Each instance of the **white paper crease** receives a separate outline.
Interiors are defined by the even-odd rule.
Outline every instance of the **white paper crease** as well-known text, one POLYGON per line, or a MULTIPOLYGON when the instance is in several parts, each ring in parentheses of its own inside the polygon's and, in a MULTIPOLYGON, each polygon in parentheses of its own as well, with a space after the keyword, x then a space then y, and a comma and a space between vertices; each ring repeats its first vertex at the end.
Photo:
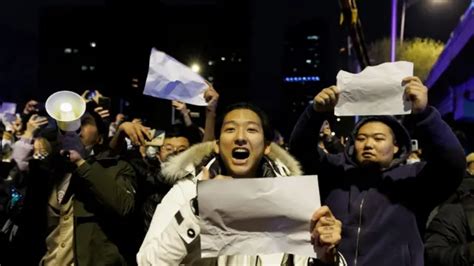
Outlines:
POLYGON ((202 106, 206 106, 207 104, 204 98, 204 91, 208 86, 203 78, 188 67, 166 54, 153 48, 150 55, 149 68, 144 90, 143 94, 159 98, 182 101, 188 104, 202 106))
POLYGON ((201 247, 202 257, 215 257, 223 255, 249 255, 283 253, 288 253, 310 257, 317 257, 310 242, 311 237, 309 230, 311 217, 314 211, 320 207, 320 200, 317 176, 298 176, 296 177, 262 178, 202 181, 198 183, 198 199, 201 233, 201 247))

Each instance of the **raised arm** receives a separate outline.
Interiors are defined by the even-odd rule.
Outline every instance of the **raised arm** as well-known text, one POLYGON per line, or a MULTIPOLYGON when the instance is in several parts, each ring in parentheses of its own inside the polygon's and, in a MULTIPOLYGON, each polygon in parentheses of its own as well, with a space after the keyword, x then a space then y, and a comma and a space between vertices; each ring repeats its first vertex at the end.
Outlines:
POLYGON ((454 192, 460 183, 464 174, 466 163, 463 148, 449 126, 443 120, 440 114, 434 107, 428 106, 427 88, 422 83, 418 77, 408 77, 403 80, 403 84, 406 84, 405 95, 412 104, 412 114, 406 121, 409 127, 413 127, 414 131, 414 135, 421 143, 426 164, 419 164, 419 172, 420 181, 430 185, 425 198, 434 204, 438 204, 454 192))
POLYGON ((128 122, 123 122, 119 127, 115 134, 109 142, 109 146, 114 153, 119 154, 126 145, 125 142, 125 138, 128 137, 131 141, 133 145, 145 145, 145 142, 150 139, 149 132, 150 128, 144 126, 138 123, 128 122))
POLYGON ((317 173, 319 170, 319 164, 326 156, 325 152, 318 146, 318 135, 322 124, 326 118, 327 113, 332 111, 337 103, 339 92, 336 86, 332 86, 322 90, 321 92, 316 95, 312 104, 308 106, 298 120, 292 132, 289 143, 290 151, 299 161, 303 166, 305 173, 317 173))
POLYGON ((208 141, 215 140, 214 131, 216 116, 216 112, 219 96, 219 95, 212 85, 208 83, 209 87, 208 88, 205 92, 204 96, 208 104, 207 108, 206 109, 205 132, 204 133, 203 142, 208 141))

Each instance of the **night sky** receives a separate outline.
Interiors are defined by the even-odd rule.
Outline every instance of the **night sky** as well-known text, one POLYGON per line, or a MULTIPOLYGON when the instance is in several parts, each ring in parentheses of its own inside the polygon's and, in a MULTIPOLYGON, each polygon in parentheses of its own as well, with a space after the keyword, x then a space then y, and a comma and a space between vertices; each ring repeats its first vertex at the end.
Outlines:
MULTIPOLYGON (((167 52, 184 62, 218 60, 221 56, 241 58, 243 62, 232 64, 228 61, 204 70, 203 74, 207 79, 212 74, 223 103, 231 100, 250 100, 261 106, 274 117, 285 117, 285 107, 282 75, 285 41, 288 31, 305 22, 317 19, 327 27, 323 51, 329 59, 325 66, 327 78, 315 87, 316 91, 334 82, 336 71, 343 67, 337 53, 344 45, 345 33, 339 26, 339 9, 337 1, 292 0, 278 1, 185 0, 149 1, 126 1, 71 0, 64 1, 54 0, 23 0, 19 1, 0 1, 0 100, 22 102, 33 96, 43 101, 51 93, 60 89, 81 90, 87 88, 99 88, 115 98, 124 98, 137 105, 131 107, 140 113, 150 111, 145 107, 155 101, 140 96, 147 70, 149 49, 154 46, 167 52), (64 48, 77 48, 78 53, 64 54, 64 48), (131 88, 132 82, 135 78, 139 80, 139 88, 131 88), (80 71, 81 67, 92 67, 94 71, 80 71), (89 47, 92 41, 98 43, 96 48, 89 47)), ((446 42, 471 0, 452 0, 434 4, 443 0, 410 0, 414 3, 406 10, 406 37, 429 37, 446 42)), ((390 35, 390 0, 362 0, 357 2, 367 43, 390 35)), ((168 117, 167 108, 163 107, 160 117, 168 117)), ((119 104, 115 102, 115 112, 119 104)))

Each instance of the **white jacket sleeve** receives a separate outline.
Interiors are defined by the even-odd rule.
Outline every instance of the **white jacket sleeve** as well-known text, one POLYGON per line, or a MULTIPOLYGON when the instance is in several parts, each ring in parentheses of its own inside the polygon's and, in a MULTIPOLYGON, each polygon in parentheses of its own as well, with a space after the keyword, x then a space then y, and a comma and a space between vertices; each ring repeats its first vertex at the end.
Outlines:
POLYGON ((184 259, 189 260, 186 256, 196 250, 189 250, 200 246, 195 244, 199 239, 200 230, 197 217, 194 214, 192 208, 192 200, 196 195, 196 186, 194 182, 190 180, 182 180, 173 186, 163 199, 162 203, 158 205, 153 216, 149 229, 137 255, 137 261, 138 265, 179 265, 184 259))
POLYGON ((31 139, 22 138, 16 142, 15 143, 13 147, 12 157, 15 161, 16 162, 18 167, 21 171, 25 171, 28 170, 29 159, 30 159, 34 149, 31 139))

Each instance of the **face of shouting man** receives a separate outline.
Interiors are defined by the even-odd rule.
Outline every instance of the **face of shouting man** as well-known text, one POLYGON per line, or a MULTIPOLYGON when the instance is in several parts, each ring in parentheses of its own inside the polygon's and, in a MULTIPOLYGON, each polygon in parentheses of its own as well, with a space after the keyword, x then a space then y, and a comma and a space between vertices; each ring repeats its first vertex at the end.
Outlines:
POLYGON ((218 141, 215 145, 215 152, 219 154, 227 171, 227 174, 235 178, 256 177, 257 171, 262 157, 270 152, 270 148, 264 137, 264 131, 260 117, 254 111, 247 109, 235 109, 226 114, 223 120, 218 141))

